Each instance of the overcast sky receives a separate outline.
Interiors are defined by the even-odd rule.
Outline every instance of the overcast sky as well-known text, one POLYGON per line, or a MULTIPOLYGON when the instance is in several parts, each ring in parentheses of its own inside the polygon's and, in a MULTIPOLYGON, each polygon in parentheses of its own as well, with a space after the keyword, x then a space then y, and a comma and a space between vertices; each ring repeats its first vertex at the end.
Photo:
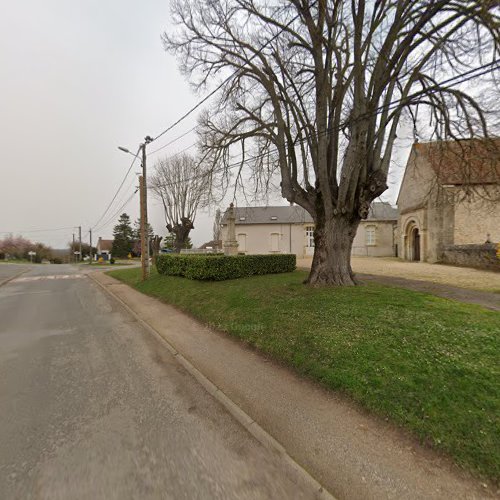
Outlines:
MULTIPOLYGON (((177 61, 163 50, 160 34, 169 28, 169 2, 165 0, 134 1, 130 0, 43 0, 0 0, 1 9, 0 24, 0 141, 1 150, 0 173, 0 238, 8 231, 47 243, 56 248, 63 248, 81 224, 84 239, 88 240, 88 231, 100 218, 121 182, 133 158, 117 149, 118 144, 135 150, 145 135, 155 136, 187 111, 200 97, 193 94, 188 84, 178 70, 177 61), (39 230, 65 228, 58 231, 39 230)), ((134 191, 137 182, 136 175, 131 175, 117 199, 94 233, 94 242, 98 236, 109 238, 117 218, 113 216, 134 191)), ((214 207, 211 212, 199 214, 192 237, 195 245, 211 239, 214 207)), ((158 234, 165 235, 162 207, 150 197, 149 211, 151 223, 158 234)), ((151 150, 166 143, 193 127, 197 116, 193 115, 152 146, 151 150)), ((173 154, 195 142, 192 134, 164 149, 161 154, 173 154)), ((134 220, 138 215, 138 195, 124 209, 134 220)), ((405 144, 397 153, 396 162, 400 167, 406 159, 407 148, 405 144)), ((394 203, 398 186, 395 181, 385 197, 394 203)), ((151 167, 155 158, 153 154, 148 160, 151 167)), ((132 171, 139 172, 138 164, 132 171)))

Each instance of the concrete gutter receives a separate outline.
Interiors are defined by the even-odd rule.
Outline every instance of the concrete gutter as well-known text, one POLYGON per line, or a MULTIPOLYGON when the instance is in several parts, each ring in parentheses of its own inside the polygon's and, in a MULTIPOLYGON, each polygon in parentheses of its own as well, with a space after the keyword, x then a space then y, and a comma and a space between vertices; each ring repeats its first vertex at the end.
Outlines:
POLYGON ((454 465, 451 460, 420 445, 414 437, 390 424, 373 416, 337 392, 324 390, 317 384, 276 363, 231 337, 210 329, 171 306, 141 293, 125 284, 102 273, 94 273, 89 275, 97 285, 115 298, 138 322, 159 339, 189 372, 243 425, 264 445, 280 454, 300 474, 308 479, 320 498, 360 499, 394 499, 491 498, 495 496, 495 488, 476 479, 454 465))

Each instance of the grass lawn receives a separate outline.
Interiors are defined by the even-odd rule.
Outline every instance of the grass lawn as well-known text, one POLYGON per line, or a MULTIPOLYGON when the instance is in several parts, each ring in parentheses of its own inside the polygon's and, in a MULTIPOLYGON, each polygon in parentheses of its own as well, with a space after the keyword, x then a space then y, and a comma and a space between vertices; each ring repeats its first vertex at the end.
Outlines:
POLYGON ((211 326, 234 335, 332 389, 340 390, 379 415, 387 417, 409 429, 423 441, 450 454, 457 462, 495 481, 500 477, 500 313, 418 292, 374 284, 350 288, 314 289, 300 284, 307 273, 299 271, 286 274, 261 276, 222 282, 201 282, 159 275, 154 270, 148 282, 140 282, 140 268, 108 272, 113 276, 148 294, 175 305, 211 326))

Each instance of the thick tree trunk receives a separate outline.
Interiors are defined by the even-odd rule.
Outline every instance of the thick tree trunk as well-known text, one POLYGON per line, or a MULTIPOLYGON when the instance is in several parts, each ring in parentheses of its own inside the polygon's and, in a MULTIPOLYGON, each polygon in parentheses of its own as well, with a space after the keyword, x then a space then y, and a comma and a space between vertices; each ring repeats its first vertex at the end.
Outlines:
POLYGON ((359 218, 353 216, 349 217, 342 216, 327 220, 321 219, 315 220, 316 224, 314 236, 315 246, 314 256, 310 273, 305 283, 315 286, 352 286, 357 284, 354 274, 351 267, 351 253, 352 245, 360 220, 359 218))
POLYGON ((175 236, 174 246, 177 253, 180 253, 181 249, 185 248, 191 230, 194 229, 194 226, 190 219, 186 218, 182 218, 180 223, 176 223, 175 225, 167 224, 167 230, 175 236))

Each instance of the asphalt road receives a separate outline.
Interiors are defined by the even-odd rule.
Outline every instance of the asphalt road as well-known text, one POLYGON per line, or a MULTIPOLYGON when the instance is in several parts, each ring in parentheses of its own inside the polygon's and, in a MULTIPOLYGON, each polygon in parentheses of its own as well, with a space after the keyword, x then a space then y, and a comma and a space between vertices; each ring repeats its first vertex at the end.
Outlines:
POLYGON ((64 265, 39 265, 0 288, 0 498, 73 499, 164 499, 261 498, 288 499, 313 498, 314 494, 293 470, 282 461, 280 455, 263 447, 237 422, 178 364, 165 347, 75 267, 64 265))
POLYGON ((29 269, 29 267, 25 265, 14 264, 6 263, 0 263, 0 285, 25 270, 29 269))

